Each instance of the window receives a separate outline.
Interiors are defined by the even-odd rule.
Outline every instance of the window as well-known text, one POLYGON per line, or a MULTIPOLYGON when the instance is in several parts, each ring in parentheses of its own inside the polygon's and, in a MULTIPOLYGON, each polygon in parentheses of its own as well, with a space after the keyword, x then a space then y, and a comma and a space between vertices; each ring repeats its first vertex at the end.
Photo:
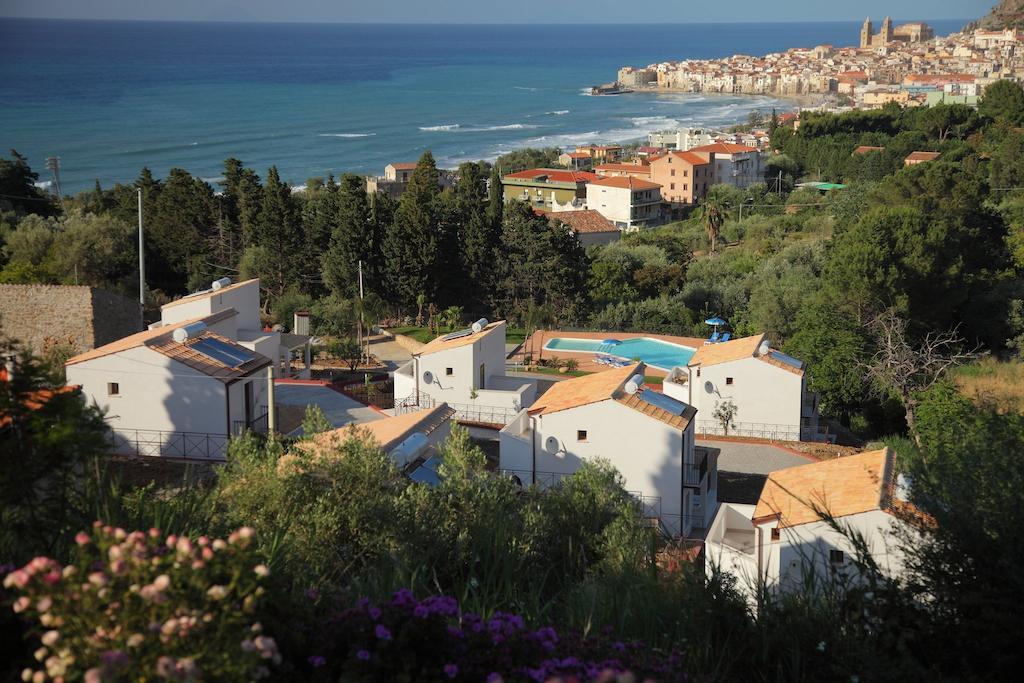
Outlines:
POLYGON ((833 549, 829 551, 829 560, 831 564, 836 565, 840 565, 844 564, 845 558, 843 551, 833 549))
POLYGON ((445 372, 446 376, 451 376, 455 373, 453 373, 453 368, 447 366, 445 372))
POLYGON ((670 175, 674 177, 676 174, 675 169, 671 169, 670 174, 670 175))
POLYGON ((118 396, 120 392, 119 391, 119 384, 112 382, 107 384, 108 396, 118 396))
POLYGON ((577 430, 577 442, 587 442, 587 430, 577 430))
POLYGON ((780 529, 777 527, 771 529, 771 541, 780 541, 780 529))
POLYGON ((728 385, 732 385, 733 383, 733 378, 731 377, 727 377, 726 380, 726 384, 728 385))
POLYGON ((683 176, 686 177, 688 177, 688 170, 684 170, 683 172, 683 176))
POLYGON ((670 185, 670 189, 673 190, 675 190, 675 183, 671 183, 670 185))
POLYGON ((688 190, 688 184, 684 184, 683 186, 683 190, 685 191, 688 190))

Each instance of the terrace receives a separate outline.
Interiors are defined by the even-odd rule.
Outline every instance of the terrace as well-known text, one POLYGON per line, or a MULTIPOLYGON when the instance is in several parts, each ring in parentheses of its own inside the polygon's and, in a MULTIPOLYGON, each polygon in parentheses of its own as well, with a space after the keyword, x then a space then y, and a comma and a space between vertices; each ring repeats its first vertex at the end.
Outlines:
MULTIPOLYGON (((575 359, 579 371, 588 373, 604 371, 613 366, 598 361, 602 355, 616 356, 614 348, 600 351, 577 351, 565 349, 551 349, 548 344, 554 339, 593 340, 601 342, 612 338, 619 341, 634 339, 642 339, 657 340, 689 349, 699 348, 706 340, 697 338, 638 332, 595 332, 564 330, 536 330, 526 338, 524 342, 510 357, 510 361, 521 364, 528 360, 536 363, 557 357, 562 360, 575 359)), ((672 368, 662 369, 653 366, 644 359, 648 366, 647 375, 657 377, 665 377, 672 368)))

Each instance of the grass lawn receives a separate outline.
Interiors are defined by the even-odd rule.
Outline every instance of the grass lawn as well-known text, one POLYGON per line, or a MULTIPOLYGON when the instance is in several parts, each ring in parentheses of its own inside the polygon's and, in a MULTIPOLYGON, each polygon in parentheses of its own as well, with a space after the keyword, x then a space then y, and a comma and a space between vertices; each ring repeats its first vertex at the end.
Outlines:
MULTIPOLYGON (((438 328, 438 334, 433 334, 426 326, 403 326, 399 327, 391 328, 388 331, 394 334, 399 334, 410 337, 422 343, 427 343, 436 337, 454 331, 453 329, 445 327, 438 328)), ((525 340, 526 332, 524 328, 506 328, 506 342, 518 344, 525 340)))
POLYGON ((953 380, 964 394, 974 399, 994 400, 1003 410, 1024 414, 1024 361, 1001 362, 992 358, 985 358, 978 362, 958 368, 953 372, 953 380))

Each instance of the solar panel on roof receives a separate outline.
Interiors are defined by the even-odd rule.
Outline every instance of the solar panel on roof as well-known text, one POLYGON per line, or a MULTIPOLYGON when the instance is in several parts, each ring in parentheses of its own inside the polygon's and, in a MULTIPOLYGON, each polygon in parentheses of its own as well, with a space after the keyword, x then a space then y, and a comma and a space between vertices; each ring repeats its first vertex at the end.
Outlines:
POLYGON ((456 339, 468 336, 472 334, 472 329, 464 329, 466 330, 461 330, 450 333, 441 338, 443 341, 447 341, 456 339))
POLYGON ((647 389, 637 395, 642 401, 666 411, 672 414, 681 416, 688 406, 684 403, 664 394, 647 389))
POLYGON ((255 355, 250 351, 226 343, 220 340, 206 337, 196 341, 189 348, 229 367, 236 368, 254 359, 255 355))
POLYGON ((782 362, 792 367, 799 369, 803 368, 803 363, 801 361, 781 352, 773 350, 770 355, 774 359, 782 362))
POLYGON ((437 470, 441 462, 437 458, 432 456, 425 461, 415 470, 409 475, 410 479, 417 482, 427 484, 431 486, 436 486, 440 484, 440 478, 437 470))

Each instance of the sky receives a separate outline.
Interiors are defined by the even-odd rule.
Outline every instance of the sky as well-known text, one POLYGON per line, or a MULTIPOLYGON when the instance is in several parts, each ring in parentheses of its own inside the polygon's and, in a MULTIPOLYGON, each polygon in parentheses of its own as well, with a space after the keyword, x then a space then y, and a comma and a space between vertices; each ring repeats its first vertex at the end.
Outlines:
POLYGON ((898 20, 952 19, 972 19, 982 16, 995 4, 995 0, 865 0, 855 3, 836 1, 781 0, 773 3, 762 0, 729 0, 723 3, 698 3, 691 0, 518 0, 509 3, 492 0, 386 0, 380 3, 361 0, 0 0, 0 16, 54 18, 143 20, 310 22, 453 23, 638 23, 860 21, 868 14, 877 22, 887 14, 898 20))

